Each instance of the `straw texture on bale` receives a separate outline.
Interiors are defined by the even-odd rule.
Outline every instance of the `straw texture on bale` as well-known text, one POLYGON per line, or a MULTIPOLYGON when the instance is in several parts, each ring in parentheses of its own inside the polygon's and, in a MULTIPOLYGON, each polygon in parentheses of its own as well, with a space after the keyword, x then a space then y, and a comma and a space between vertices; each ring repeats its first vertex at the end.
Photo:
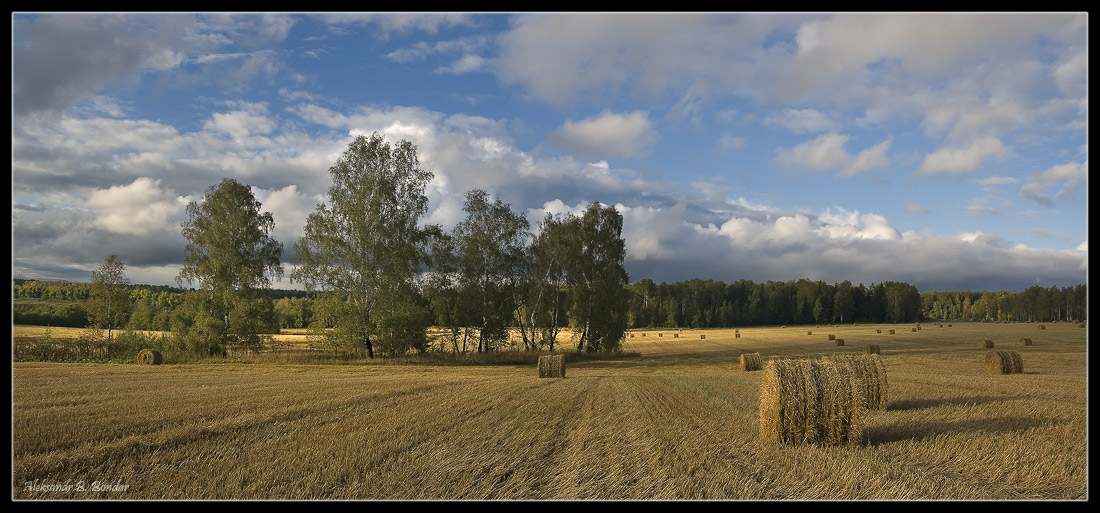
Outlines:
POLYGON ((1025 346, 1029 346, 1033 345, 1032 339, 1028 338, 1020 338, 1020 345, 1025 346))
POLYGON ((872 344, 867 346, 867 354, 873 354, 878 355, 881 351, 880 346, 875 344, 872 344))
POLYGON ((743 371, 754 371, 762 369, 762 359, 760 353, 744 353, 740 355, 740 366, 743 371))
POLYGON ((827 336, 829 341, 831 341, 835 340, 835 336, 834 334, 830 334, 827 336))
POLYGON ((888 385, 885 366, 881 357, 876 354, 858 356, 834 356, 827 358, 839 366, 845 366, 850 369, 852 376, 860 381, 859 387, 863 390, 863 406, 870 410, 885 410, 887 403, 887 391, 888 385))
POLYGON ((1002 374, 1023 373, 1023 367, 1022 359, 1018 353, 1014 351, 997 350, 999 351, 991 351, 986 354, 985 366, 988 374, 1002 374))
POLYGON ((161 353, 155 350, 149 349, 143 349, 138 353, 137 360, 140 365, 159 365, 163 363, 163 359, 161 353))
POLYGON ((895 330, 894 329, 890 329, 889 332, 889 334, 895 334, 895 330))
POLYGON ((553 378, 557 377, 561 378, 565 378, 565 372, 564 355, 547 355, 539 357, 538 364, 539 378, 553 378))
POLYGON ((993 348, 994 344, 992 340, 984 339, 982 339, 979 347, 984 348, 993 348))
POLYGON ((839 339, 835 339, 835 345, 838 346, 844 346, 844 341, 845 340, 837 338, 839 339))
POLYGON ((861 440, 865 410, 861 381, 850 366, 826 359, 821 361, 797 360, 772 360, 765 369, 760 392, 760 430, 762 442, 769 445, 795 445, 804 444, 827 445, 853 445, 861 440))

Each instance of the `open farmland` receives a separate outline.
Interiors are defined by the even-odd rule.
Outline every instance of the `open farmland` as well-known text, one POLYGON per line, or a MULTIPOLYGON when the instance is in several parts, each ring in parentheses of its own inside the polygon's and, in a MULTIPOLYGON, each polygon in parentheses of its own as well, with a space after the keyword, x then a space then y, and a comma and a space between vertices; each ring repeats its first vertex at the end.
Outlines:
POLYGON ((566 378, 539 379, 535 366, 229 364, 160 365, 17 363, 13 365, 13 497, 17 499, 973 499, 1087 500, 1087 330, 1070 323, 1024 324, 924 323, 918 332, 910 325, 787 326, 733 330, 636 330, 627 335, 622 349, 642 356, 603 361, 566 362, 566 378), (868 412, 861 441, 856 447, 766 446, 760 442, 759 404, 762 373, 741 371, 739 355, 758 352, 765 359, 864 353, 868 344, 879 344, 889 381, 887 409, 868 412), (1022 355, 1023 374, 987 375, 982 338, 1022 355), (93 482, 117 485, 111 490, 92 491, 93 482), (840 347, 828 335, 845 340, 840 347))

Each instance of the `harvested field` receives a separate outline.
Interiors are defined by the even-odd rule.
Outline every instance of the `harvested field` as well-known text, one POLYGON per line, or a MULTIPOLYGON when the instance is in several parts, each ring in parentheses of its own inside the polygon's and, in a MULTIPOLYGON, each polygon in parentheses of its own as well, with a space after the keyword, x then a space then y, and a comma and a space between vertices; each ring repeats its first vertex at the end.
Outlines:
POLYGON ((468 499, 749 500, 1087 500, 1087 332, 1070 323, 1050 323, 1045 330, 1027 329, 1035 344, 1026 348, 1026 371, 1009 375, 987 375, 975 339, 1018 340, 1019 324, 960 323, 951 328, 888 338, 889 355, 880 357, 890 381, 885 409, 866 411, 856 444, 773 446, 761 442, 760 401, 764 373, 740 371, 740 355, 758 352, 764 360, 858 356, 883 338, 864 325, 830 328, 848 344, 838 348, 780 327, 753 327, 737 338, 733 330, 705 330, 706 338, 625 338, 623 350, 641 357, 569 362, 569 379, 539 379, 530 364, 455 366, 380 361, 331 365, 287 363, 115 364, 13 363, 13 498, 62 500, 237 499, 458 500, 468 499), (126 490, 61 490, 66 480, 125 484, 126 490))

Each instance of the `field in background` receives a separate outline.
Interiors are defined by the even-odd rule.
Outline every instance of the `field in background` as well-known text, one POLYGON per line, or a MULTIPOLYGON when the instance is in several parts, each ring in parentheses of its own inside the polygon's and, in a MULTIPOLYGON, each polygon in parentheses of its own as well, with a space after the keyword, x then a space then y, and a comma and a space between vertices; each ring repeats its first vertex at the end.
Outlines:
POLYGON ((14 363, 13 368, 13 497, 19 499, 965 499, 1087 499, 1087 331, 1069 323, 1025 324, 927 323, 898 325, 798 326, 715 330, 633 330, 624 342, 624 352, 640 352, 642 357, 568 363, 572 345, 566 342, 566 379, 539 379, 535 366, 211 364, 144 366, 111 364, 14 363), (889 379, 887 410, 869 412, 860 447, 767 447, 759 442, 759 397, 762 372, 741 372, 738 357, 743 352, 759 352, 765 359, 863 353, 867 344, 879 344, 889 379), (981 338, 1023 355, 1024 374, 986 375, 981 338), (96 482, 122 486, 100 492, 89 489, 96 482), (1032 338, 1033 346, 1020 346, 1020 337, 1032 338), (64 486, 84 481, 85 491, 64 486), (826 337, 844 338, 842 348, 826 337))

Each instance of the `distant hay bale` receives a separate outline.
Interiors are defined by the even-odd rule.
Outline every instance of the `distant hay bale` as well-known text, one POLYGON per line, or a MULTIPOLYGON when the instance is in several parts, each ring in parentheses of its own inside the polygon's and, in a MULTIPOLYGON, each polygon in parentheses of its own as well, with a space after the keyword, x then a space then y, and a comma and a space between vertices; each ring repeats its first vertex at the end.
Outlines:
POLYGON ((700 334, 700 339, 705 339, 705 334, 700 334))
POLYGON ((865 410, 864 390, 853 366, 827 359, 818 362, 806 360, 772 360, 765 369, 760 392, 760 429, 762 442, 769 445, 789 444, 842 445, 853 445, 861 440, 865 410))
POLYGON ((911 332, 917 332, 918 330, 918 328, 914 328, 916 327, 912 328, 911 327, 911 332))
POLYGON ((630 335, 630 338, 634 338, 635 336, 634 332, 633 334, 632 332, 630 335))
POLYGON ((835 336, 834 334, 830 334, 827 336, 829 341, 831 341, 835 340, 835 336))
POLYGON ((837 338, 836 340, 835 338, 835 345, 838 346, 844 346, 844 340, 842 339, 837 338))
POLYGON ((881 350, 879 345, 873 344, 871 344, 867 346, 867 354, 873 354, 877 355, 880 354, 881 350))
POLYGON ((882 330, 880 329, 876 329, 876 333, 881 334, 882 330))
POLYGON ((1002 374, 1023 373, 1023 367, 1022 359, 1018 353, 1014 351, 997 350, 999 351, 991 351, 986 354, 985 366, 988 374, 1002 374))
POLYGON ((921 326, 918 325, 915 329, 915 331, 919 331, 921 330, 921 326))
POLYGON ((808 335, 812 335, 812 331, 808 331, 807 334, 808 335))
POLYGON ((984 339, 980 341, 979 347, 984 348, 993 348, 994 344, 992 340, 984 339))
POLYGON ((539 357, 538 364, 539 378, 553 378, 555 377, 564 378, 565 374, 564 355, 545 355, 539 357))
POLYGON ((676 333, 674 334, 674 338, 678 338, 678 335, 680 334, 676 333))
POLYGON ((1020 345, 1025 346, 1029 346, 1033 345, 1032 339, 1028 338, 1020 338, 1020 345))
POLYGON ((950 328, 951 326, 952 328, 952 323, 951 325, 950 323, 946 326, 950 328))
POLYGON ((663 333, 659 333, 658 336, 659 338, 663 338, 663 333))
POLYGON ((743 371, 754 371, 762 369, 762 359, 760 353, 744 353, 740 355, 740 366, 743 371))
POLYGON ((735 333, 735 338, 740 338, 741 334, 739 333, 735 333))
POLYGON ((894 329, 890 329, 888 333, 892 335, 893 334, 895 334, 895 330, 894 329))
POLYGON ((152 349, 143 349, 138 353, 137 360, 139 365, 159 365, 163 363, 163 358, 160 352, 152 349))
POLYGON ((1039 325, 1039 329, 1041 330, 1045 330, 1046 328, 1046 326, 1044 325, 1039 325))
POLYGON ((1077 326, 1079 328, 1084 328, 1087 326, 1083 323, 1078 323, 1077 326))

